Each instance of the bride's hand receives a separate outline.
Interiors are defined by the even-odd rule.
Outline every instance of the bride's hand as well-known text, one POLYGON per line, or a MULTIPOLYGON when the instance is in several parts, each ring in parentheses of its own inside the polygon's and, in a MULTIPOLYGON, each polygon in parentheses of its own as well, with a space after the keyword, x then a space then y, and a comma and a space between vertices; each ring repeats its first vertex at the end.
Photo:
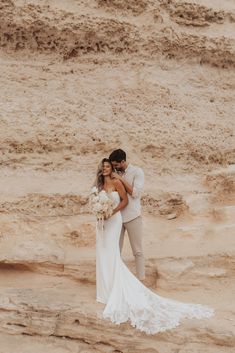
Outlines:
POLYGON ((111 215, 105 216, 104 215, 104 220, 106 220, 113 216, 115 212, 113 211, 111 215))

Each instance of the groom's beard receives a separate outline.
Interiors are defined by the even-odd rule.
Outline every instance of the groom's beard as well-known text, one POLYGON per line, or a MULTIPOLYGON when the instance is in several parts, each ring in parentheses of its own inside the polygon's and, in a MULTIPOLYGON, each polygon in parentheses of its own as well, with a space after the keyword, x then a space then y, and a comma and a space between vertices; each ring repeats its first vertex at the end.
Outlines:
POLYGON ((116 173, 120 174, 124 174, 124 170, 120 169, 115 169, 116 173))

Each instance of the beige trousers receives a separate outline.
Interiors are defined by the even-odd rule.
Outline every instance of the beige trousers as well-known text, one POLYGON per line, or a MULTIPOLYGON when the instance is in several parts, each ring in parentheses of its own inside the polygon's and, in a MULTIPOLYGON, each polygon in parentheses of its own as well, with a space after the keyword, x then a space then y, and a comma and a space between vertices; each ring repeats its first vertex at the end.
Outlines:
POLYGON ((143 253, 142 242, 142 217, 140 216, 131 221, 124 223, 122 229, 120 237, 120 252, 122 251, 124 240, 125 231, 127 231, 129 239, 133 254, 135 258, 136 272, 138 279, 143 280, 145 277, 145 262, 143 253))

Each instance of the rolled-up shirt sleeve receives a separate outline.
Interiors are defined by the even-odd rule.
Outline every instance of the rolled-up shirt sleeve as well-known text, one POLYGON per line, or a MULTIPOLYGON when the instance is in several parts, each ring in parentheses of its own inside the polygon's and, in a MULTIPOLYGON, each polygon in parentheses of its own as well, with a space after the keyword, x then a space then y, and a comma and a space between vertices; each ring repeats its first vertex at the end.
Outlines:
POLYGON ((133 182, 133 191, 131 196, 134 198, 138 198, 140 197, 144 187, 144 173, 142 169, 140 168, 138 168, 135 175, 133 182))

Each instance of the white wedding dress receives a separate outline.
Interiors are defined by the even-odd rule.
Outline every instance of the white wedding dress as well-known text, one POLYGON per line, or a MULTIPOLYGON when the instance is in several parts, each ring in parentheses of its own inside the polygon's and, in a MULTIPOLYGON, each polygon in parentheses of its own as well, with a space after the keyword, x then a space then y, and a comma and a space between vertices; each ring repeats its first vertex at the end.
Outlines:
MULTIPOLYGON (((119 241, 122 225, 122 220, 121 213, 118 212, 104 222, 104 230, 97 224, 96 229, 96 301, 106 304, 103 313, 103 318, 109 319, 114 323, 119 324, 130 320, 131 325, 136 328, 149 334, 153 334, 174 328, 179 325, 181 319, 188 318, 208 318, 213 315, 214 310, 206 306, 198 304, 184 303, 161 297, 143 285, 132 273, 123 262, 120 255, 119 241)), ((111 194, 117 204, 121 201, 118 192, 114 191, 111 194)))

